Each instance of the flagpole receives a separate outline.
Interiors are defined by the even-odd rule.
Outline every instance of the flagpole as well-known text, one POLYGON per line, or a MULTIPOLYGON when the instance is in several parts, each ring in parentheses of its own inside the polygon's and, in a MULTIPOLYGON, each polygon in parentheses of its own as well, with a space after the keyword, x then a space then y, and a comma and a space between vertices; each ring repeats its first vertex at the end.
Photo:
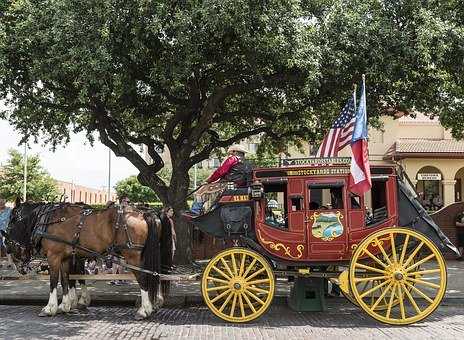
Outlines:
POLYGON ((354 89, 353 93, 354 105, 354 112, 356 112, 356 107, 357 109, 356 102, 356 97, 357 85, 355 82, 353 85, 354 89))

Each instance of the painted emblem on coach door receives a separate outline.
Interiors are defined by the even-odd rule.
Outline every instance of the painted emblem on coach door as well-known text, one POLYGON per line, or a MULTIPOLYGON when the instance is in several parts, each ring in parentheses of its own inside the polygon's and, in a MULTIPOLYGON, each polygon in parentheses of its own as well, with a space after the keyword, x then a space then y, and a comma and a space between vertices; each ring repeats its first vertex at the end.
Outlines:
POLYGON ((338 211, 335 213, 332 212, 328 213, 320 213, 314 212, 314 214, 309 218, 314 221, 311 228, 312 234, 314 237, 322 239, 324 241, 330 241, 342 235, 344 230, 344 227, 341 221, 343 219, 343 215, 338 211))

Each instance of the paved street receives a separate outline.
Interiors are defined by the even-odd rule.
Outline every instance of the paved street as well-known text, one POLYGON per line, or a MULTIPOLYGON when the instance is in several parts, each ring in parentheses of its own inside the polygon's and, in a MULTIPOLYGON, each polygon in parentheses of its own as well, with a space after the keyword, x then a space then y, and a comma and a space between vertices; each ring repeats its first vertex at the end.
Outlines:
POLYGON ((133 318, 135 311, 133 304, 140 291, 135 283, 121 286, 111 286, 103 282, 89 282, 93 300, 96 305, 89 308, 88 313, 79 313, 49 318, 39 318, 38 314, 48 298, 48 281, 0 281, 0 302, 6 305, 0 305, 0 339, 161 339, 206 339, 210 340, 223 339, 353 339, 441 339, 462 339, 464 334, 464 282, 463 278, 464 262, 449 261, 448 266, 448 287, 446 297, 436 312, 423 322, 406 327, 395 327, 383 325, 372 319, 342 298, 327 299, 329 311, 319 313, 297 313, 290 310, 285 303, 285 297, 288 293, 288 285, 283 279, 279 281, 276 301, 268 313, 254 323, 242 325, 228 324, 216 318, 201 302, 200 289, 197 282, 179 282, 174 286, 166 308, 162 309, 148 321, 136 322, 133 318), (116 302, 125 306, 111 307, 107 304, 116 302))
POLYGON ((0 306, 0 313, 2 317, 0 325, 0 339, 171 339, 206 339, 210 340, 227 339, 374 339, 441 339, 462 339, 464 332, 464 308, 458 304, 445 303, 430 317, 424 322, 406 327, 393 327, 380 324, 341 299, 329 301, 329 311, 322 313, 295 313, 283 305, 274 305, 267 314, 254 323, 242 325, 227 324, 216 318, 202 304, 181 308, 162 308, 151 320, 138 322, 133 320, 134 309, 129 307, 90 307, 87 314, 77 314, 40 319, 37 315, 42 307, 36 306, 0 306))

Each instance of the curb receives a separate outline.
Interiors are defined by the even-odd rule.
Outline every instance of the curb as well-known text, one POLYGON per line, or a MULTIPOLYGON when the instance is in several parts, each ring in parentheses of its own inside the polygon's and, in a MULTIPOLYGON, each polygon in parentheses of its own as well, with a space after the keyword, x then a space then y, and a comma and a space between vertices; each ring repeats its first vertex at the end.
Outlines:
MULTIPOLYGON (((35 297, 24 298, 6 297, 0 297, 0 305, 21 305, 42 306, 48 304, 48 298, 40 297, 35 297)), ((90 306, 94 307, 101 306, 125 306, 134 307, 138 297, 126 297, 121 300, 121 295, 117 300, 109 298, 93 298, 90 306)), ((203 298, 200 296, 170 296, 166 301, 164 307, 185 307, 194 305, 203 304, 203 298)), ((452 306, 457 305, 461 306, 464 305, 464 297, 455 297, 451 298, 444 298, 441 303, 441 305, 447 305, 452 306)), ((273 305, 287 305, 287 296, 276 296, 273 300, 273 305)), ((332 297, 325 300, 330 302, 345 303, 351 303, 343 297, 332 297)))

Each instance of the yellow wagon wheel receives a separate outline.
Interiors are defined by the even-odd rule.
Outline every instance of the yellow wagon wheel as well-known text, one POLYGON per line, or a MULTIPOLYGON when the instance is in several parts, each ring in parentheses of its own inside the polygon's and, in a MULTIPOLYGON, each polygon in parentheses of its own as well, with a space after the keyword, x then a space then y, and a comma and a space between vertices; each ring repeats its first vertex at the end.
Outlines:
POLYGON ((254 320, 262 315, 269 307, 273 299, 275 288, 275 280, 273 271, 267 260, 259 254, 251 250, 243 248, 232 248, 221 252, 214 257, 208 264, 204 271, 202 279, 202 293, 204 301, 212 312, 217 316, 226 321, 239 323, 254 320))
MULTIPOLYGON (((383 296, 380 302, 376 305, 375 310, 380 311, 388 309, 390 305, 390 299, 392 292, 391 288, 387 290, 387 287, 383 286, 378 290, 374 291, 366 297, 370 298, 370 304, 373 305, 378 297, 383 296), (384 293, 385 289, 387 291, 384 293)), ((371 281, 364 281, 360 287, 357 289, 361 291, 366 291, 382 283, 378 280, 373 280, 371 281)), ((341 291, 344 297, 350 301, 353 304, 359 307, 359 305, 353 295, 351 289, 347 292, 341 291)), ((420 273, 420 266, 416 266, 416 274, 413 275, 413 278, 419 279, 423 276, 420 273)), ((390 308, 395 306, 400 302, 396 293, 392 301, 390 308)), ((369 262, 365 264, 377 268, 381 269, 383 268, 374 262, 369 262)), ((412 286, 414 286, 415 282, 411 282, 411 286, 407 286, 407 289, 411 294, 412 290, 412 286)), ((363 278, 367 278, 373 276, 366 272, 363 278)), ((390 258, 391 257, 391 253, 386 252, 390 258)), ((411 260, 411 264, 414 264, 415 260, 411 260)))
POLYGON ((353 255, 350 265, 349 274, 350 287, 354 298, 360 307, 372 317, 387 324, 401 325, 410 324, 422 320, 433 312, 439 305, 445 293, 447 280, 446 266, 441 252, 427 237, 420 233, 409 229, 401 228, 389 228, 374 233, 366 238, 357 248, 353 255), (376 308, 385 301, 385 296, 388 296, 386 304, 387 308, 376 308), (379 292, 378 296, 372 298, 373 292, 379 292), (365 282, 370 282, 369 286, 365 288, 365 282), (373 261, 377 265, 372 265, 373 261))

